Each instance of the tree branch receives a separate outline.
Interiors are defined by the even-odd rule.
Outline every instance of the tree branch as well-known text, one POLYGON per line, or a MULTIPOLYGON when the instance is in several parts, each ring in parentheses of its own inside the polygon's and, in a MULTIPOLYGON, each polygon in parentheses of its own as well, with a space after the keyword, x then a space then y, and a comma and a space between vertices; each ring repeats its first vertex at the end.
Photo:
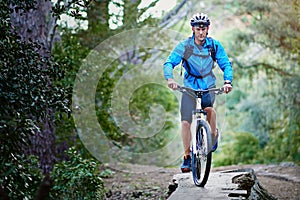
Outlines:
POLYGON ((238 67, 243 69, 247 69, 254 68, 263 67, 265 69, 270 69, 284 76, 290 76, 290 77, 294 75, 290 73, 285 71, 270 64, 262 62, 254 63, 249 65, 245 65, 240 62, 236 59, 233 59, 233 63, 237 64, 238 67))
POLYGON ((187 10, 183 11, 185 12, 180 12, 180 11, 183 7, 188 1, 189 0, 182 0, 182 2, 177 5, 174 9, 167 14, 165 16, 162 20, 161 24, 160 25, 161 27, 168 28, 172 26, 182 19, 183 18, 187 16, 187 10), (179 13, 181 14, 178 14, 179 13))

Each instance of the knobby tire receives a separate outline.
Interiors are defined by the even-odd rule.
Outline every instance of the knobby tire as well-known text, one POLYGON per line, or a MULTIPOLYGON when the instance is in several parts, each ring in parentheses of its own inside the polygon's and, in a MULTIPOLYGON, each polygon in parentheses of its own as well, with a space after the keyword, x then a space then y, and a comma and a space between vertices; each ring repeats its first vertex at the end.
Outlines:
POLYGON ((212 147, 212 143, 210 127, 206 121, 200 118, 197 122, 196 136, 195 134, 196 140, 197 152, 192 152, 192 169, 193 179, 196 186, 203 187, 206 183, 208 179, 211 167, 212 153, 211 151, 212 147))

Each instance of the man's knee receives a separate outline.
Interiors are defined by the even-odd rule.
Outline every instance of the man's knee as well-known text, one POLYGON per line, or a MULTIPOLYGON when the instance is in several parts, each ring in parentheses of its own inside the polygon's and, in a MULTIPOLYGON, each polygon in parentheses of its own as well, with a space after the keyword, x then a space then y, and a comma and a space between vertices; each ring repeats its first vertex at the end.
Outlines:
POLYGON ((212 114, 216 114, 216 112, 214 108, 212 107, 207 107, 204 109, 207 113, 212 114))
POLYGON ((190 128, 190 123, 187 121, 182 121, 182 128, 190 128))

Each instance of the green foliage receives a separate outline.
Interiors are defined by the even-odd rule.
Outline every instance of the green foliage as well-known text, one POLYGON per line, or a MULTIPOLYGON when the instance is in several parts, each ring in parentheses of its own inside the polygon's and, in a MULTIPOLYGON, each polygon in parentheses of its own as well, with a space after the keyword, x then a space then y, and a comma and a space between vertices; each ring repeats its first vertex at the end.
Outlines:
MULTIPOLYGON (((52 54, 53 61, 54 61, 59 64, 61 70, 64 74, 63 78, 59 81, 65 88, 72 89, 73 84, 75 80, 77 71, 78 71, 81 66, 82 59, 84 59, 87 55, 89 53, 89 49, 85 47, 80 43, 79 37, 75 34, 71 32, 74 31, 66 27, 65 28, 59 27, 59 29, 58 29, 61 33, 61 37, 59 42, 56 42, 52 51, 53 55, 52 54)), ((71 93, 71 90, 69 90, 69 93, 71 93)))
MULTIPOLYGON (((99 20, 95 20, 98 16, 107 17, 105 13, 99 14, 98 10, 100 9, 106 12, 105 7, 106 3, 95 2, 89 7, 88 14, 88 20, 92 26, 89 26, 87 30, 71 30, 67 27, 62 30, 62 36, 61 41, 54 46, 53 53, 53 58, 61 67, 64 72, 65 78, 58 82, 68 89, 70 95, 72 94, 72 89, 75 77, 78 70, 81 66, 81 61, 86 57, 90 47, 95 46, 100 42, 104 40, 111 35, 111 31, 108 26, 108 23, 99 20)), ((115 123, 110 113, 111 104, 111 94, 116 83, 124 73, 125 73, 129 70, 126 66, 119 69, 118 65, 121 63, 114 62, 108 70, 103 73, 101 78, 100 78, 96 95, 96 110, 99 122, 107 135, 113 140, 118 142, 128 144, 129 142, 128 136, 121 131, 115 123)), ((132 6, 126 5, 124 9, 126 10, 126 21, 128 22, 121 27, 116 32, 124 30, 125 26, 129 26, 133 28, 137 28, 143 25, 150 23, 151 16, 142 21, 135 24, 133 21, 137 22, 140 15, 148 9, 155 5, 154 3, 139 11, 136 4, 132 2, 132 6), (140 14, 134 15, 134 10, 140 14)), ((75 128, 72 119, 66 121, 66 115, 58 113, 56 123, 56 128, 59 140, 67 139, 72 131, 73 133, 75 128)), ((69 96, 69 100, 71 100, 71 96, 69 96)), ((144 60, 147 58, 141 58, 144 60)))
POLYGON ((262 163, 276 163, 285 161, 297 163, 299 166, 300 162, 300 157, 299 146, 296 144, 300 144, 300 133, 299 135, 300 128, 299 124, 294 124, 292 128, 290 124, 289 124, 287 115, 285 119, 278 121, 275 125, 278 127, 274 127, 274 131, 271 135, 270 141, 258 155, 257 160, 262 163))
MULTIPOLYGON (((291 78, 285 78, 273 85, 273 81, 267 81, 265 76, 261 72, 260 76, 257 76, 250 85, 247 80, 239 81, 239 87, 234 90, 226 103, 227 107, 231 109, 230 115, 225 119, 229 122, 228 129, 233 132, 246 131, 250 131, 254 137, 258 138, 260 148, 255 157, 249 162, 256 163, 276 163, 285 161, 294 162, 299 164, 299 152, 300 136, 299 111, 300 109, 298 93, 297 91, 299 87, 299 77, 295 76, 291 78), (243 88, 243 92, 239 91, 243 88)), ((229 158, 224 154, 216 156, 216 163, 232 164, 232 162, 225 162, 223 161, 229 158)), ((224 142, 222 151, 228 149, 235 150, 231 146, 236 144, 232 143, 224 142)), ((224 140, 226 141, 230 140, 230 136, 224 133, 224 140)), ((250 161, 244 160, 243 163, 246 163, 250 161)), ((248 153, 248 148, 244 150, 248 153)))
POLYGON ((67 150, 68 161, 64 161, 55 165, 53 171, 51 175, 51 179, 53 180, 53 186, 50 195, 51 199, 104 199, 104 190, 103 181, 99 175, 99 166, 96 160, 90 159, 83 159, 77 152, 74 147, 67 150))
POLYGON ((113 91, 114 86, 119 79, 122 75, 125 69, 125 67, 118 69, 117 65, 116 63, 112 63, 109 69, 104 72, 101 77, 98 84, 96 94, 96 111, 99 123, 100 123, 102 128, 109 138, 115 141, 117 141, 121 143, 125 143, 128 141, 128 137, 121 131, 115 123, 111 115, 110 116, 111 102, 111 95, 113 91), (112 72, 114 75, 112 78, 110 75, 112 72))
POLYGON ((1 29, 0 40, 1 59, 0 60, 0 100, 1 104, 0 109, 0 167, 1 185, 3 185, 7 194, 14 199, 32 199, 41 181, 41 173, 36 159, 30 156, 28 158, 23 151, 29 149, 29 138, 36 133, 40 132, 42 128, 41 120, 52 120, 47 113, 51 110, 54 111, 64 111, 69 110, 65 106, 65 91, 57 85, 52 84, 53 81, 59 79, 62 75, 56 63, 52 62, 50 58, 41 56, 38 52, 41 47, 40 45, 31 41, 24 42, 20 38, 14 31, 15 30, 10 21, 10 13, 12 12, 10 3, 20 6, 19 9, 30 9, 34 7, 35 1, 25 0, 27 1, 1 1, 0 22, 1 29))
MULTIPOLYGON (((1 163, 11 163, 10 154, 17 155, 24 154, 21 151, 21 145, 25 148, 28 144, 28 138, 35 133, 40 131, 41 127, 40 120, 47 118, 47 113, 49 109, 60 110, 64 110, 64 91, 60 88, 52 84, 50 81, 60 77, 58 66, 48 58, 43 57, 38 53, 38 49, 41 48, 38 44, 31 42, 24 43, 13 31, 8 16, 10 12, 9 7, 4 6, 1 10, 1 38, 0 47, 1 51, 0 68, 0 100, 1 104, 0 111, 0 145, 1 163)), ((5 173, 0 167, 0 174, 5 173)))
MULTIPOLYGON (((160 121, 160 114, 173 112, 174 109, 178 108, 177 102, 175 97, 164 87, 160 85, 152 84, 147 84, 135 91, 130 100, 129 109, 132 120, 136 122, 136 124, 146 125, 153 121, 160 121), (154 115, 152 114, 150 117, 151 107, 156 104, 162 105, 164 109, 159 109, 159 112, 154 115)), ((139 139, 141 140, 140 142, 138 138, 135 146, 133 143, 132 146, 135 152, 141 152, 145 151, 145 146, 147 146, 146 150, 151 152, 161 148, 165 146, 173 133, 169 133, 168 130, 175 126, 173 118, 167 118, 166 122, 160 131, 152 137, 139 139), (137 145, 143 140, 144 145, 137 145)), ((151 128, 147 128, 148 130, 140 130, 141 133, 138 133, 138 135, 143 135, 151 128)))
POLYGON ((245 91, 243 91, 237 87, 238 88, 234 88, 234 89, 230 95, 230 97, 226 102, 226 107, 231 110, 235 108, 237 104, 238 104, 242 101, 247 97, 247 95, 245 91))
POLYGON ((166 88, 161 86, 162 85, 154 84, 146 84, 139 88, 138 88, 132 96, 130 100, 129 110, 131 111, 131 115, 133 118, 144 119, 144 120, 140 120, 138 121, 143 121, 149 117, 149 113, 151 104, 155 103, 157 104, 164 105, 165 103, 164 109, 168 112, 175 108, 174 105, 176 101, 176 98, 172 99, 172 95, 167 93, 166 92, 166 88))
MULTIPOLYGON (((119 75, 115 74, 114 79, 109 78, 108 73, 104 73, 99 82, 97 94, 96 96, 97 102, 101 102, 101 108, 97 106, 97 112, 98 120, 106 134, 110 139, 115 141, 121 145, 128 146, 132 151, 139 152, 147 150, 148 151, 154 150, 160 148, 164 146, 168 140, 168 138, 165 131, 166 131, 174 126, 174 122, 170 121, 166 121, 161 134, 157 134, 153 137, 140 139, 138 138, 129 137, 132 133, 127 133, 120 129, 114 120, 111 115, 111 89, 114 88, 114 80, 118 80, 118 76, 119 75)), ((176 107, 176 101, 172 100, 173 95, 166 94, 164 89, 160 86, 153 84, 145 85, 135 91, 131 98, 129 103, 129 107, 130 117, 134 124, 138 126, 139 125, 147 127, 147 125, 150 121, 155 119, 150 119, 149 113, 150 106, 155 103, 163 105, 165 109, 169 112, 176 107)), ((148 131, 142 128, 140 129, 134 129, 135 135, 142 135, 148 131)), ((122 100, 119 101, 123 105, 127 105, 122 100)), ((121 70, 116 73, 123 74, 121 70)), ((160 117, 158 114, 156 118, 160 117)), ((109 71, 111 72, 112 66, 109 71)), ((120 96, 115 98, 121 98, 120 96)), ((122 115, 120 112, 119 115, 122 115)), ((124 115, 128 115, 124 113, 124 115)))
POLYGON ((287 78, 283 79, 281 86, 280 94, 278 100, 279 102, 278 109, 282 110, 276 121, 271 125, 272 129, 270 129, 270 141, 260 154, 263 156, 267 162, 272 162, 291 161, 300 164, 300 153, 299 149, 300 139, 300 105, 299 96, 300 76, 295 76, 291 78, 287 78))
MULTIPOLYGON (((298 18, 299 6, 299 2, 296 0, 285 1, 283 0, 256 1, 246 0, 242 0, 241 3, 242 7, 237 13, 242 14, 249 16, 247 22, 252 30, 252 34, 247 35, 254 40, 250 40, 252 44, 254 42, 261 45, 266 48, 270 49, 274 53, 278 53, 282 57, 288 60, 291 60, 299 65, 299 59, 297 58, 297 54, 299 57, 299 22, 298 18)), ((289 70, 293 72, 297 72, 290 66, 285 64, 284 68, 289 70)))
MULTIPOLYGON (((234 89, 227 99, 226 106, 231 110, 227 114, 226 120, 228 124, 227 128, 233 135, 242 131, 250 133, 258 139, 259 148, 257 154, 249 160, 240 160, 239 163, 273 163, 285 161, 289 161, 299 163, 299 123, 300 119, 299 110, 299 96, 297 91, 300 85, 299 78, 299 34, 299 19, 298 21, 299 2, 294 0, 288 1, 279 0, 271 1, 257 1, 243 0, 239 2, 239 9, 235 10, 235 17, 240 19, 245 24, 238 29, 236 27, 226 36, 227 42, 229 39, 230 53, 233 58, 234 73, 234 89)), ((223 164, 232 164, 237 162, 232 162, 230 158, 222 153, 216 156, 216 161, 218 165, 223 164), (225 159, 229 159, 228 163, 225 159)), ((224 134, 224 140, 223 149, 228 153, 228 148, 232 151, 238 150, 230 146, 237 144, 227 142, 231 139, 231 135, 224 134)), ((250 153, 247 148, 244 153, 250 153)))
POLYGON ((232 133, 232 138, 228 139, 228 141, 222 141, 222 145, 221 149, 222 149, 221 153, 219 153, 215 154, 215 156, 214 165, 218 166, 231 165, 244 163, 243 164, 255 163, 256 161, 255 159, 257 154, 260 150, 258 139, 251 134, 251 133, 244 132, 240 132, 238 133, 232 133))
MULTIPOLYGON (((76 74, 79 69, 81 65, 81 61, 85 58, 89 51, 89 50, 81 45, 78 37, 72 33, 72 30, 65 28, 60 27, 59 30, 62 33, 60 42, 55 43, 54 47, 52 51, 53 55, 52 57, 54 62, 58 64, 63 74, 63 78, 55 82, 56 84, 61 86, 66 92, 66 105, 70 110, 73 89, 73 85, 76 77, 76 74)), ((66 148, 73 145, 84 148, 80 142, 76 133, 76 128, 72 116, 68 113, 60 112, 56 112, 55 121, 56 139, 56 143, 60 145, 63 144, 68 144, 62 148, 66 148)), ((86 151, 83 150, 85 155, 89 157, 86 151)), ((61 154, 57 156, 62 156, 61 154)))
POLYGON ((27 158, 25 156, 16 154, 9 154, 7 159, 11 160, 8 162, 1 159, 0 165, 1 167, 0 185, 4 186, 4 192, 12 199, 33 199, 34 196, 41 182, 43 176, 39 166, 37 157, 31 156, 27 158))
POLYGON ((52 6, 52 11, 54 15, 58 16, 59 20, 62 14, 66 14, 77 19, 86 19, 82 16, 81 12, 85 10, 83 9, 87 7, 91 4, 92 0, 72 0, 65 3, 55 3, 53 7, 52 6))
POLYGON ((299 127, 300 119, 300 98, 299 93, 300 81, 300 77, 299 75, 295 75, 295 76, 282 79, 281 89, 279 94, 279 101, 282 109, 289 113, 288 118, 291 122, 297 124, 298 128, 299 127))

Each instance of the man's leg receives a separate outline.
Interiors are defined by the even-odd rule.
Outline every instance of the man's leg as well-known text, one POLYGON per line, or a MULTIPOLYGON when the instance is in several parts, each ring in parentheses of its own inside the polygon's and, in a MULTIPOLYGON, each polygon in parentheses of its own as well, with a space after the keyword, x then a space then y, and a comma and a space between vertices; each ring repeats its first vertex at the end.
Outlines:
POLYGON ((192 171, 191 170, 191 161, 190 152, 191 134, 191 130, 190 130, 192 119, 192 110, 194 110, 196 105, 196 102, 194 98, 187 94, 183 93, 182 97, 181 106, 181 122, 182 128, 181 132, 183 145, 184 151, 184 155, 183 162, 181 166, 181 170, 183 173, 192 171))
POLYGON ((184 151, 184 156, 187 157, 187 155, 190 155, 190 149, 191 135, 190 126, 191 126, 189 122, 187 121, 182 121, 182 129, 181 134, 183 143, 184 151))
MULTIPOLYGON (((207 107, 208 108, 205 108, 206 113, 207 111, 207 121, 209 122, 212 132, 212 134, 216 140, 217 137, 217 133, 216 120, 216 112, 213 107, 207 107)), ((214 139, 213 141, 215 141, 214 139)))

